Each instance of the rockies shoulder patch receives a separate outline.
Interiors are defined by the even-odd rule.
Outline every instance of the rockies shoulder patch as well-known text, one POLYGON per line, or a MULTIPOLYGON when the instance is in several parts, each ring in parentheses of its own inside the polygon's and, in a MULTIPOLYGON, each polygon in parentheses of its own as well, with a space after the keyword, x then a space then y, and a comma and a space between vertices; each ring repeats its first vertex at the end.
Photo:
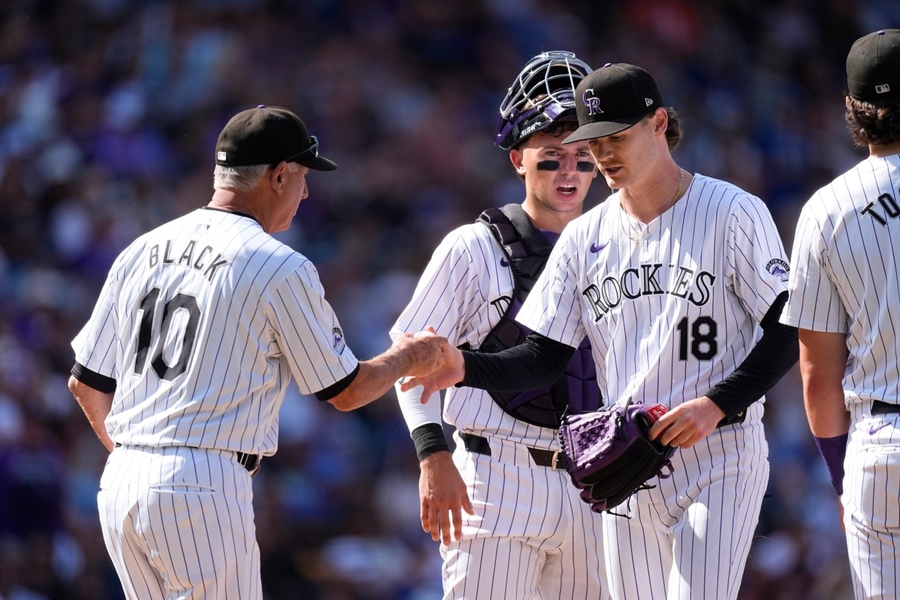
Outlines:
POLYGON ((335 352, 339 355, 343 352, 346 346, 342 331, 339 327, 335 327, 332 329, 333 339, 333 348, 335 352))
POLYGON ((790 269, 788 263, 781 259, 777 258, 773 258, 766 264, 765 268, 767 272, 784 282, 788 281, 790 269))

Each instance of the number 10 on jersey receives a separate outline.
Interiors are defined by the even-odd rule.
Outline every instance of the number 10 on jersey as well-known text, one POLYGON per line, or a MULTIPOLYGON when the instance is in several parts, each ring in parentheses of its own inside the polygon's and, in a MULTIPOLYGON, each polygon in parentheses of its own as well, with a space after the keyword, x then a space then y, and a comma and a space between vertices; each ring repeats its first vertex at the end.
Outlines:
POLYGON ((138 308, 141 313, 140 324, 136 342, 134 373, 140 375, 144 374, 148 356, 152 348, 153 353, 150 366, 160 379, 171 381, 185 372, 195 341, 201 314, 196 298, 179 292, 171 300, 160 302, 160 288, 152 288, 141 300, 138 308), (179 312, 184 316, 177 320, 180 331, 176 331, 173 339, 176 350, 180 344, 180 351, 171 363, 164 356, 165 346, 170 337, 170 332, 179 312), (162 309, 162 317, 159 331, 154 330, 157 309, 162 309))

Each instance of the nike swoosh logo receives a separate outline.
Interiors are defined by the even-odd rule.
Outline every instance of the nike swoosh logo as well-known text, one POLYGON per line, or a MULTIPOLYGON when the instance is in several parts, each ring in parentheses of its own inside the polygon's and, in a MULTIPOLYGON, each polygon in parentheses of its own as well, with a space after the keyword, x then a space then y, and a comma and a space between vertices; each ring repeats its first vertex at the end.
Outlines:
POLYGON ((501 258, 501 259, 500 263, 502 267, 508 267, 509 265, 508 261, 504 258, 501 258))
POLYGON ((881 422, 880 424, 876 425, 870 426, 869 430, 869 434, 872 435, 891 424, 888 422, 881 422))
POLYGON ((610 242, 607 242, 601 245, 597 245, 596 243, 592 243, 590 247, 590 252, 593 253, 597 253, 599 252, 606 247, 609 243, 610 242))

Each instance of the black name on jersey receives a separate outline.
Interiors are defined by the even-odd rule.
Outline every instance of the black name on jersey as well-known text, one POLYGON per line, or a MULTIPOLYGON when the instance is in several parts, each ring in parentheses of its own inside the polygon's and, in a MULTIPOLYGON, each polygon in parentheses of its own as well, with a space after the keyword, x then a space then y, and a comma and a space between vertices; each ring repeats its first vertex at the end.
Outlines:
POLYGON ((154 267, 159 264, 189 267, 203 272, 204 276, 211 282, 216 271, 221 267, 227 265, 227 261, 219 254, 212 258, 213 249, 209 244, 197 252, 197 240, 189 240, 187 244, 176 260, 175 256, 178 252, 173 252, 173 240, 167 240, 161 258, 159 244, 152 246, 149 251, 149 266, 154 267))
POLYGON ((875 207, 875 202, 870 202, 861 212, 861 216, 869 215, 883 226, 887 226, 887 218, 895 219, 900 217, 900 206, 894 198, 889 193, 885 193, 878 196, 878 201, 883 212, 875 207))
POLYGON ((685 299, 697 306, 704 306, 710 300, 710 288, 716 279, 715 275, 705 271, 697 271, 681 266, 672 268, 667 274, 667 281, 661 282, 659 273, 664 264, 641 264, 640 269, 634 268, 627 269, 618 276, 611 275, 604 278, 597 284, 591 284, 582 292, 592 308, 595 322, 599 321, 612 309, 621 305, 624 300, 633 300, 647 295, 668 294, 685 299))
POLYGON ((506 313, 509 309, 512 303, 512 298, 509 296, 502 296, 490 302, 491 306, 497 309, 499 316, 502 318, 506 313))

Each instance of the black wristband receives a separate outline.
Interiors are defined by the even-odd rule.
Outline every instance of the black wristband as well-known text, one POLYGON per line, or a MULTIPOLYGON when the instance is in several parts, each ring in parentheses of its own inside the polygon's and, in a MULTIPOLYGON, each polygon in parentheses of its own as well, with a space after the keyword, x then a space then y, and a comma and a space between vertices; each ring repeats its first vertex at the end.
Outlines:
POLYGON ((444 435, 443 429, 440 424, 432 423, 427 423, 414 429, 411 433, 411 437, 414 443, 418 459, 420 461, 434 453, 441 451, 450 451, 449 446, 444 435))

